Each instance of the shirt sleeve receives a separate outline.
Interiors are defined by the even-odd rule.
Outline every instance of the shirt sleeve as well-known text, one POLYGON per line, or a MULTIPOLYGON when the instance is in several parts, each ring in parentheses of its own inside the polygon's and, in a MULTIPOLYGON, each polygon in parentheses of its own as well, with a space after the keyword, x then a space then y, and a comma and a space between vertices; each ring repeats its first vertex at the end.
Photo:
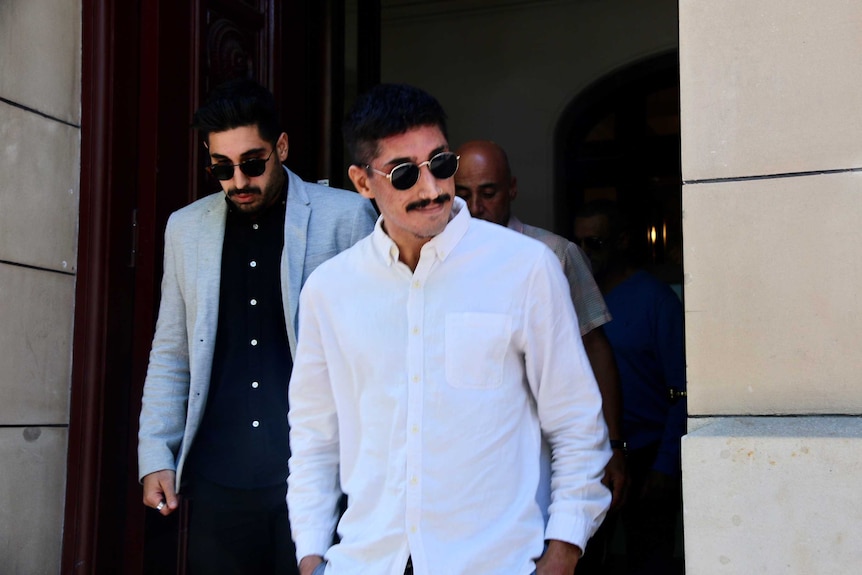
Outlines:
POLYGON ((296 546, 297 561, 308 555, 323 555, 331 545, 337 522, 337 505, 341 492, 338 476, 339 470, 339 447, 337 413, 322 343, 320 324, 315 305, 313 275, 300 297, 299 326, 300 337, 289 387, 289 413, 291 456, 289 460, 289 469, 287 499, 290 515, 292 535, 296 546))
POLYGON ((587 541, 599 526, 610 504, 610 492, 601 482, 604 468, 611 456, 606 426, 601 409, 601 397, 582 344, 568 287, 559 265, 550 251, 546 250, 542 258, 537 261, 525 303, 525 315, 523 339, 527 379, 536 401, 540 426, 550 446, 552 456, 550 517, 546 530, 546 538, 566 541, 584 549, 587 541))
POLYGON ((604 300, 594 278, 588 261, 580 248, 572 242, 567 242, 563 260, 563 270, 569 285, 572 300, 578 320, 580 331, 582 336, 610 321, 611 317, 604 300))

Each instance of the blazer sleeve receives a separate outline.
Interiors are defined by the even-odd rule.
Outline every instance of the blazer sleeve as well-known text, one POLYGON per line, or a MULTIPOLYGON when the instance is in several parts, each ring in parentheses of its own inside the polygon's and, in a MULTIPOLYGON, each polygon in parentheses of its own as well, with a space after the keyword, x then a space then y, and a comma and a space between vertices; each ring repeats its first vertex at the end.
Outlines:
POLYGON ((177 456, 184 432, 189 391, 190 376, 186 305, 182 287, 178 234, 176 221, 173 215, 169 220, 165 235, 164 272, 161 291, 161 301, 143 393, 138 439, 139 480, 149 473, 165 469, 175 470, 177 456))
POLYGON ((378 214, 370 201, 360 196, 360 200, 358 208, 354 213, 349 240, 349 245, 342 248, 343 249, 351 246, 372 232, 378 218, 378 214))

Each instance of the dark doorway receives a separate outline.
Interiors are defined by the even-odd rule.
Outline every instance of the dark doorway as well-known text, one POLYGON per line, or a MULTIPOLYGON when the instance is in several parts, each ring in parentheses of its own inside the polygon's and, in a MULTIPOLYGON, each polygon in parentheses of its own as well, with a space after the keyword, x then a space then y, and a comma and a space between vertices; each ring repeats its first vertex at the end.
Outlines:
MULTIPOLYGON (((178 573, 178 524, 144 510, 137 478, 137 424, 144 378, 159 299, 164 230, 168 214, 216 188, 203 177, 201 147, 189 129, 192 113, 211 86, 238 74, 256 78, 273 91, 281 105, 283 122, 292 140, 288 166, 305 179, 328 179, 330 166, 340 164, 341 142, 333 138, 344 106, 344 63, 345 43, 345 0, 195 0, 186 4, 156 0, 82 0, 82 128, 80 224, 66 496, 62 573, 178 573)), ((366 42, 355 75, 360 85, 379 76, 379 0, 351 0, 365 25, 359 36, 366 42)))
POLYGON ((555 148, 556 154, 555 232, 571 238, 574 213, 580 205, 594 199, 614 199, 629 216, 634 232, 631 239, 633 253, 639 264, 668 283, 680 285, 682 278, 681 187, 678 53, 674 51, 639 62, 605 76, 588 88, 569 105, 558 123, 555 148))

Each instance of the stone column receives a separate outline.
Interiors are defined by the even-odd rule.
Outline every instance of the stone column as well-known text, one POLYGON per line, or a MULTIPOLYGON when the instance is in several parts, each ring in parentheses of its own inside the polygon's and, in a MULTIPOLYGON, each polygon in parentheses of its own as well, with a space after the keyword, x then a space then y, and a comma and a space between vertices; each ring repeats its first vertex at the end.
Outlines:
POLYGON ((862 563, 862 505, 862 463, 862 384, 862 297, 862 64, 862 2, 851 0, 680 0, 680 52, 685 291, 689 432, 683 441, 685 547, 687 575, 856 573, 862 563))

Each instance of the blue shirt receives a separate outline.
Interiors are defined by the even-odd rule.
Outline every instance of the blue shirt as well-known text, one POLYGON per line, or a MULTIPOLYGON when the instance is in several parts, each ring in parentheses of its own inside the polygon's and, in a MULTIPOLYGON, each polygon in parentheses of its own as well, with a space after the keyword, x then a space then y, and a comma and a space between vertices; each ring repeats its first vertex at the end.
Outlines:
POLYGON ((660 442, 658 455, 653 469, 672 475, 680 472, 680 439, 685 432, 686 418, 686 400, 682 399, 674 403, 670 401, 669 388, 681 391, 686 389, 682 305, 675 293, 665 284, 646 272, 639 271, 612 289, 604 298, 613 319, 603 327, 613 350, 620 377, 623 401, 623 430, 630 451, 660 442))

